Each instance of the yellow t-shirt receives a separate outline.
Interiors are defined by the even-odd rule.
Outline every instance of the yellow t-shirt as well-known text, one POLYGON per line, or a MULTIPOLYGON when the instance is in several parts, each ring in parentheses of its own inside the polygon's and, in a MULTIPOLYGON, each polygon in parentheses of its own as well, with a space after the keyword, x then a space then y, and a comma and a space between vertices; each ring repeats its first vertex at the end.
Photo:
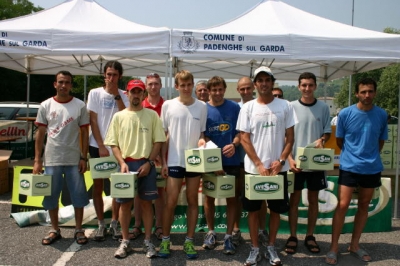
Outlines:
POLYGON ((122 156, 124 159, 128 157, 135 159, 148 158, 155 142, 165 142, 166 138, 161 121, 155 111, 144 108, 139 111, 129 111, 126 109, 116 113, 113 117, 104 141, 104 144, 108 146, 114 145, 120 148, 122 156))

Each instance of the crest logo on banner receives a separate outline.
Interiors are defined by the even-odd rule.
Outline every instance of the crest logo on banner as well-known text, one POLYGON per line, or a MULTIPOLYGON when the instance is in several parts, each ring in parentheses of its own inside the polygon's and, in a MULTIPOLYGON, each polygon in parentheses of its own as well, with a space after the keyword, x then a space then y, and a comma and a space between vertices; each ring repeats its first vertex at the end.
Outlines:
POLYGON ((198 49, 200 45, 198 41, 195 40, 194 36, 192 36, 192 32, 183 32, 183 35, 181 41, 178 42, 178 47, 185 53, 193 53, 198 49))

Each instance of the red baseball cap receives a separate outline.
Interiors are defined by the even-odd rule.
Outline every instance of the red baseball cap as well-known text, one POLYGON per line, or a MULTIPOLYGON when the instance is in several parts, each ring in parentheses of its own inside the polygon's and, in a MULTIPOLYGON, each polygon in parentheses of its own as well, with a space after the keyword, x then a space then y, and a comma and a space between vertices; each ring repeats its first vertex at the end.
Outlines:
POLYGON ((126 91, 130 91, 131 90, 134 88, 139 88, 143 90, 144 92, 145 88, 145 84, 140 80, 136 79, 132 80, 130 80, 127 85, 126 90, 126 91))

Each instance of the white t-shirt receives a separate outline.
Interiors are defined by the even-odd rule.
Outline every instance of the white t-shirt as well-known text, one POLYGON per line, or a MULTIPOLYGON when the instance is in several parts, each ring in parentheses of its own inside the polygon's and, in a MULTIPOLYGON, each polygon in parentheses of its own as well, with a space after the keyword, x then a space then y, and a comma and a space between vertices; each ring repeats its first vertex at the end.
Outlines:
POLYGON ((205 103, 196 99, 194 103, 188 106, 183 104, 176 98, 164 102, 161 113, 161 118, 164 130, 169 133, 168 160, 168 166, 176 166, 185 167, 185 159, 184 152, 186 149, 197 148, 201 132, 204 132, 206 128, 207 108, 205 103))
MULTIPOLYGON (((87 109, 97 114, 97 120, 101 136, 104 141, 109 126, 111 121, 114 114, 119 111, 117 103, 112 94, 107 93, 103 87, 99 87, 91 90, 89 92, 87 105, 87 109)), ((121 99, 124 103, 125 107, 129 106, 129 101, 127 97, 122 90, 118 89, 121 99)), ((92 133, 90 133, 89 140, 89 145, 98 148, 98 145, 92 133)), ((107 147, 111 155, 112 153, 110 147, 107 147)))
POLYGON ((69 102, 63 103, 58 102, 52 97, 41 103, 36 120, 36 124, 47 126, 47 140, 45 148, 44 161, 44 166, 78 165, 80 158, 80 143, 79 141, 80 127, 85 126, 89 126, 89 117, 84 102, 76 98, 72 98, 69 102))
MULTIPOLYGON (((270 168, 271 163, 279 159, 284 147, 286 129, 294 126, 297 122, 297 118, 292 106, 285 100, 275 98, 270 104, 261 104, 257 102, 257 99, 250 101, 244 104, 240 112, 236 129, 250 134, 250 139, 258 156, 263 164, 265 168, 270 168)), ((246 154, 244 162, 246 172, 253 174, 257 174, 259 173, 255 165, 246 154)), ((288 164, 282 167, 282 171, 287 171, 289 168, 288 164)))

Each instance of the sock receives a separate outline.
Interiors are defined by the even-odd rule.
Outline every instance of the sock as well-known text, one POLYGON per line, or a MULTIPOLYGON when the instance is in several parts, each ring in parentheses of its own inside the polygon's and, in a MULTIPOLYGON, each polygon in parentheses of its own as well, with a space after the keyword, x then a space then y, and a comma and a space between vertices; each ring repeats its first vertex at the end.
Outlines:
POLYGON ((259 247, 252 247, 252 250, 258 252, 259 252, 259 247))
POLYGON ((162 241, 170 241, 170 236, 163 236, 162 239, 162 241))
POLYGON ((129 238, 128 240, 123 239, 121 243, 125 243, 129 244, 130 242, 129 238))
POLYGON ((110 225, 115 226, 117 226, 118 222, 117 220, 112 220, 110 225))
POLYGON ((105 226, 105 221, 103 220, 98 220, 98 225, 101 226, 105 226))
POLYGON ((235 234, 236 234, 240 233, 240 229, 236 228, 238 229, 234 229, 232 233, 235 234))
POLYGON ((149 239, 144 239, 144 245, 147 246, 149 245, 150 241, 149 239))
POLYGON ((224 240, 228 239, 228 238, 232 237, 232 235, 226 234, 225 235, 224 240))
POLYGON ((214 230, 209 230, 208 233, 210 233, 214 235, 216 234, 214 230))
POLYGON ((185 238, 185 242, 193 242, 194 238, 191 238, 187 236, 185 238))

